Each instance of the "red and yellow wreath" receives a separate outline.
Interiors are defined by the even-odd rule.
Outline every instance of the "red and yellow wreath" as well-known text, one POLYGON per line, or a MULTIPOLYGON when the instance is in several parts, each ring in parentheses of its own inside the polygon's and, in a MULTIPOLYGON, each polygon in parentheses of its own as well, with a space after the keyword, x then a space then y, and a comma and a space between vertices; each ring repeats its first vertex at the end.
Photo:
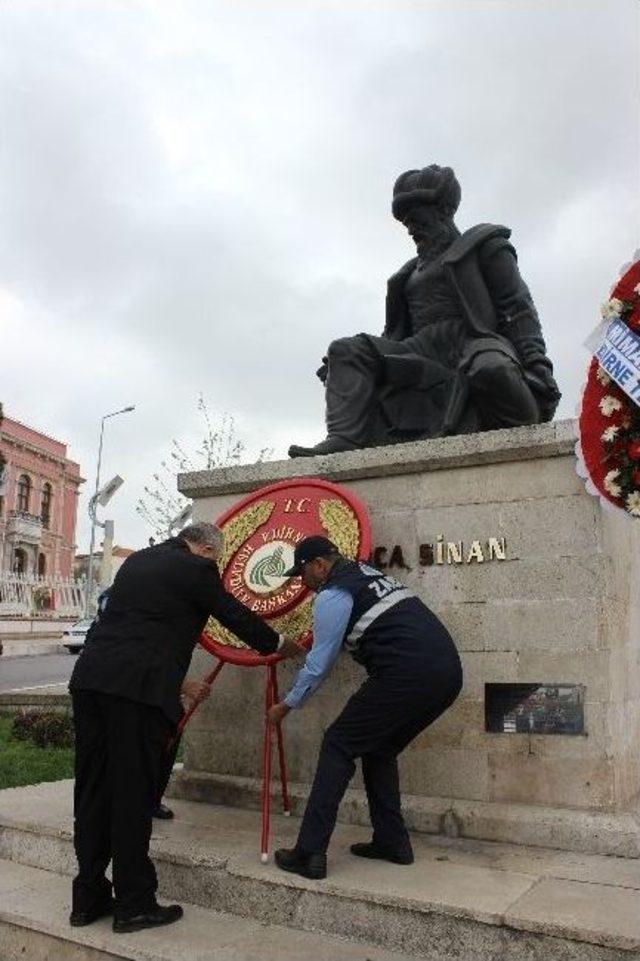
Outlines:
MULTIPOLYGON (((640 397, 636 392, 633 396, 616 382, 614 369, 604 362, 601 357, 595 356, 591 362, 579 412, 579 439, 576 449, 578 460, 578 471, 586 480, 587 491, 599 495, 603 503, 622 510, 633 517, 640 517, 640 397)), ((605 323, 620 322, 634 335, 640 334, 640 260, 637 255, 632 264, 627 268, 613 289, 610 299, 602 305, 602 314, 605 323)), ((627 350, 630 365, 639 360, 633 346, 636 336, 627 338, 630 344, 627 350)))

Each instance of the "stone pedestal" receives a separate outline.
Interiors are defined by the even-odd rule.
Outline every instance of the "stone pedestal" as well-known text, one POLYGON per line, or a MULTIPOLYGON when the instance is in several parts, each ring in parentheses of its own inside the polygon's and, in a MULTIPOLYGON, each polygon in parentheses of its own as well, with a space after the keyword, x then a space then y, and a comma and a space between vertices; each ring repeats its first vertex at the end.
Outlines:
MULTIPOLYGON (((587 495, 574 470, 574 424, 570 421, 327 456, 181 475, 179 489, 194 500, 196 519, 214 520, 244 493, 292 476, 319 476, 351 488, 368 508, 377 560, 418 593, 446 624, 460 649, 465 674, 464 690, 456 705, 402 754, 401 775, 408 823, 417 829, 636 857, 640 855, 637 811, 640 788, 640 599, 639 584, 640 522, 603 510, 597 499, 587 495), (583 685, 584 734, 491 733, 485 729, 486 684, 583 685)), ((184 796, 246 804, 257 803, 264 682, 262 670, 226 667, 186 732, 185 766, 173 789, 184 796)), ((290 775, 301 805, 312 774, 322 733, 362 678, 361 670, 344 655, 328 681, 308 704, 285 721, 290 775)), ((340 811, 343 819, 367 820, 359 780, 340 811)), ((211 657, 200 650, 194 658, 194 671, 211 670, 211 657)), ((295 669, 287 663, 278 669, 284 692, 295 669)))

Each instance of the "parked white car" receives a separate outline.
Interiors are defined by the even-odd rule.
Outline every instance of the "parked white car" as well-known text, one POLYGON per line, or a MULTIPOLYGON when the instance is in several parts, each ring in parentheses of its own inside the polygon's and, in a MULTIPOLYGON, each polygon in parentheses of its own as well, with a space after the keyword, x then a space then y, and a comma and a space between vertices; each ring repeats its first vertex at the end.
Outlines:
POLYGON ((75 654, 81 651, 85 643, 86 635, 93 621, 93 618, 84 618, 76 622, 63 632, 63 646, 67 649, 69 653, 75 654))

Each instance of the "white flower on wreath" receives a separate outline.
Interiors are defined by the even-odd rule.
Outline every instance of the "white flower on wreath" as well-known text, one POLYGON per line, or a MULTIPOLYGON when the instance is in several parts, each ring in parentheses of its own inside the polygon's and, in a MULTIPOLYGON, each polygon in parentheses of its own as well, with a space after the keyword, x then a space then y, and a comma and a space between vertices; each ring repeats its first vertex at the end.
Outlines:
POLYGON ((601 411, 604 416, 609 417, 616 411, 620 410, 622 407, 622 402, 617 398, 612 395, 607 394, 600 400, 599 405, 601 411))
POLYGON ((639 283, 633 288, 633 292, 639 296, 640 296, 640 283, 639 283))
POLYGON ((640 516, 640 492, 634 491, 628 495, 626 499, 626 508, 628 512, 635 516, 640 516))
POLYGON ((604 431, 601 436, 601 440, 608 443, 614 441, 619 430, 619 427, 614 425, 609 425, 604 431))
POLYGON ((616 482, 620 474, 619 469, 614 469, 607 473, 604 479, 604 488, 612 497, 619 497, 622 492, 620 485, 616 482))
POLYGON ((603 368, 599 366, 596 375, 597 379, 602 386, 607 386, 611 383, 612 379, 604 370, 603 368))
POLYGON ((606 320, 612 320, 620 316, 624 307, 623 301, 618 298, 611 298, 603 303, 601 307, 601 315, 606 320))

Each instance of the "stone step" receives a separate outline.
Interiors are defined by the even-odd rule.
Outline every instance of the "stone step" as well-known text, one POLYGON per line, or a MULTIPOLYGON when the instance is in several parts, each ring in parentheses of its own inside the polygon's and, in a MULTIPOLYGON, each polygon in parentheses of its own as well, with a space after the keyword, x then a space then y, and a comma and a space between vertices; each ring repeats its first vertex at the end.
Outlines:
POLYGON ((85 928, 73 928, 67 923, 70 907, 70 887, 68 879, 50 872, 0 860, 0 957, 5 961, 102 961, 121 958, 130 961, 300 961, 304 956, 319 961, 412 961, 410 956, 369 945, 349 942, 343 939, 244 919, 239 925, 238 917, 184 903, 184 919, 169 927, 127 934, 114 934, 111 929, 111 919, 103 919, 85 928))
MULTIPOLYGON (((409 867, 359 860, 348 853, 349 841, 366 839, 367 829, 339 824, 330 851, 329 878, 319 883, 282 873, 273 865, 259 863, 259 817, 256 812, 177 800, 175 821, 155 822, 152 849, 163 899, 182 901, 263 923, 374 944, 388 953, 398 951, 431 961, 499 961, 507 957, 538 961, 617 961, 640 958, 640 864, 634 860, 439 837, 414 836, 416 863, 409 867)), ((72 781, 0 791, 0 857, 69 876, 76 869, 72 845, 72 781)), ((292 846, 297 830, 297 820, 273 816, 273 846, 292 846)))
MULTIPOLYGON (((610 855, 635 859, 640 858, 640 818, 637 813, 625 812, 606 813, 581 809, 559 808, 403 794, 403 813, 410 831, 517 844, 556 849, 561 837, 563 849, 580 853, 610 855)), ((168 793, 172 797, 233 807, 261 809, 261 779, 203 772, 176 765, 168 793)), ((345 823, 369 825, 369 816, 366 796, 364 790, 348 789, 340 809, 340 820, 345 823)), ((309 785, 289 783, 292 813, 302 815, 309 792, 309 785)), ((272 790, 275 799, 280 785, 273 783, 272 790)))

